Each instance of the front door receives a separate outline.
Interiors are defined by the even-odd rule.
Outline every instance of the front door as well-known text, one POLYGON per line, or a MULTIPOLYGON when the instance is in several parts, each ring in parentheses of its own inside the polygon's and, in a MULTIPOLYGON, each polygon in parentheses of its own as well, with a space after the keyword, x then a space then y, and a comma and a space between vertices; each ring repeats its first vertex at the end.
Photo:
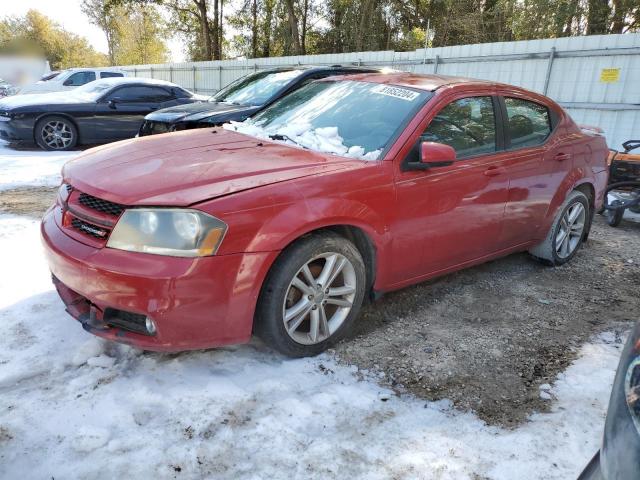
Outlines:
POLYGON ((95 125, 96 141, 109 141, 121 139, 133 138, 137 134, 145 116, 161 107, 164 103, 175 99, 175 95, 163 88, 152 86, 124 86, 116 89, 98 103, 96 108, 95 125))
POLYGON ((501 150, 501 136, 497 134, 495 100, 491 95, 449 99, 440 109, 417 140, 413 152, 417 152, 421 141, 440 142, 456 149, 457 159, 451 166, 433 167, 424 171, 399 172, 396 180, 398 219, 394 226, 395 274, 396 283, 431 275, 482 257, 498 250, 508 190, 508 180, 504 168, 507 157, 501 150))

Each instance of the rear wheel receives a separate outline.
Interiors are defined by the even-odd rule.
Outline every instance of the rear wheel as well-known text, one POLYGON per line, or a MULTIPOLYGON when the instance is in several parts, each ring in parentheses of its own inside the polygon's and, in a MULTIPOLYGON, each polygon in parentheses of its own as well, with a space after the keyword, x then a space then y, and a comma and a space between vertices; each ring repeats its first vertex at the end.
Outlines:
POLYGON ((42 119, 36 124, 35 131, 35 139, 37 144, 42 148, 46 150, 67 150, 76 146, 78 141, 78 135, 77 130, 73 123, 66 118, 57 116, 50 116, 42 119))
POLYGON ((269 345, 283 354, 294 357, 312 356, 320 353, 345 335, 358 315, 364 296, 366 277, 364 263, 358 250, 349 240, 331 233, 317 233, 304 238, 285 250, 273 266, 265 282, 258 302, 256 320, 256 333, 269 345))
POLYGON ((549 231, 545 240, 529 251, 533 256, 555 265, 561 265, 569 261, 575 255, 584 239, 586 234, 590 217, 589 210, 589 202, 586 196, 580 191, 572 191, 560 208, 549 231))

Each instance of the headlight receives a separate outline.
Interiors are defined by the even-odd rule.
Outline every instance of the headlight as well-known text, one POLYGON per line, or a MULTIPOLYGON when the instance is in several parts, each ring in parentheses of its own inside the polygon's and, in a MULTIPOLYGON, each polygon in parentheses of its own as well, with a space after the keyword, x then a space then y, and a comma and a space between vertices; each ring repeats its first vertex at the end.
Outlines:
POLYGON ((12 117, 7 115, 4 115, 0 114, 0 122, 8 122, 12 120, 12 117))
POLYGON ((182 209, 168 209, 155 208, 151 209, 127 209, 118 221, 109 238, 107 247, 116 249, 162 255, 185 257, 209 256, 215 254, 227 230, 227 224, 214 217, 196 210, 182 209))

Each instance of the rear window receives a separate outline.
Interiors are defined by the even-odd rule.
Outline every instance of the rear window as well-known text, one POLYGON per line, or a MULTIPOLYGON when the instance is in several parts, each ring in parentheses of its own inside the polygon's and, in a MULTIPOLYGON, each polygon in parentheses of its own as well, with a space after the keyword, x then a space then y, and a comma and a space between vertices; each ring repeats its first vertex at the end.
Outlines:
POLYGON ((543 144, 551 132, 551 121, 549 111, 546 106, 531 101, 515 98, 507 98, 504 99, 508 118, 508 128, 510 139, 510 148, 514 149, 539 145, 543 144))

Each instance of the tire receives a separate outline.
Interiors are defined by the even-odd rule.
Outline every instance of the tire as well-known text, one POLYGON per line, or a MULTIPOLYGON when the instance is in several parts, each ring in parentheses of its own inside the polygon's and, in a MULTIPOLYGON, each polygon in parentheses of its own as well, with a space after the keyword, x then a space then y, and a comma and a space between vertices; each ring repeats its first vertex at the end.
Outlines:
POLYGON ((34 131, 35 140, 38 146, 45 150, 52 151, 64 151, 74 148, 78 142, 78 132, 75 126, 69 119, 59 116, 48 116, 39 120, 36 125, 34 131))
POLYGON ((584 240, 587 232, 590 215, 589 199, 581 192, 574 189, 567 197, 561 206, 545 239, 528 252, 538 259, 555 266, 561 265, 571 260, 584 240), (571 210, 571 214, 579 212, 574 223, 569 224, 571 219, 567 217, 571 210), (562 236, 559 234, 567 232, 566 224, 569 226, 570 234, 562 236), (560 238, 561 244, 557 245, 560 238))
MULTIPOLYGON (((624 209, 618 209, 614 210, 606 209, 604 215, 607 222, 610 226, 615 227, 619 226, 623 218, 624 214, 624 209)), ((613 206, 621 205, 623 203, 619 200, 615 200, 610 204, 613 206)))
POLYGON ((268 345, 286 356, 295 357, 315 356, 325 350, 343 337, 351 328, 358 314, 365 295, 366 275, 363 259, 357 248, 347 239, 333 233, 321 232, 303 238, 284 250, 272 267, 263 285, 256 310, 255 333, 268 345))

